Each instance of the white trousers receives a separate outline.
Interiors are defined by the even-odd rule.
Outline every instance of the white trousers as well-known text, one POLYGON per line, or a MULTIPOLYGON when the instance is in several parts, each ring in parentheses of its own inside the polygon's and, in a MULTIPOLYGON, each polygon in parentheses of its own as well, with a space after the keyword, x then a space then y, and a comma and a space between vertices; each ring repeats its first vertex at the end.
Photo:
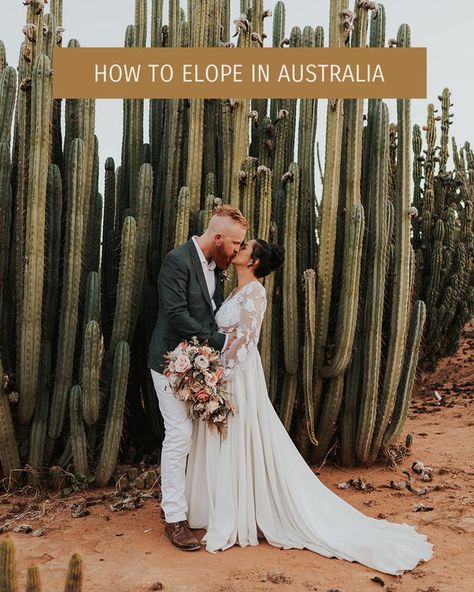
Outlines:
POLYGON ((161 460, 161 478, 162 500, 161 505, 167 522, 175 522, 187 519, 188 507, 185 495, 185 477, 187 457, 191 448, 193 425, 192 420, 189 416, 187 406, 184 402, 176 399, 168 380, 164 375, 151 369, 155 390, 157 394, 160 411, 163 417, 165 430, 165 437, 162 445, 161 460))

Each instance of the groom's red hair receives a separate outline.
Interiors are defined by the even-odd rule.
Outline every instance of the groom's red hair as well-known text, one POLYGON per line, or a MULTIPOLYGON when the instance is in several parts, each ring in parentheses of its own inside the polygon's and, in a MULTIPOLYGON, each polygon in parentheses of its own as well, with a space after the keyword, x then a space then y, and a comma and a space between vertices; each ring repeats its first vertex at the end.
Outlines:
POLYGON ((250 225, 239 209, 228 204, 223 204, 216 207, 213 213, 213 216, 224 217, 228 217, 238 223, 243 227, 247 229, 250 225))

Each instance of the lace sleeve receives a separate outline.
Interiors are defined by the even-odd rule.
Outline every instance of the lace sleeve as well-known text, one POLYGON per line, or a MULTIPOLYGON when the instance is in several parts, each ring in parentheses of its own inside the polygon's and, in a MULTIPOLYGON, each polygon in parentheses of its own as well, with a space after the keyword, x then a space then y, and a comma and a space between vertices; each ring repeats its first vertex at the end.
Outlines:
POLYGON ((232 343, 229 348, 224 351, 222 355, 222 359, 225 367, 224 374, 224 379, 227 380, 231 379, 237 368, 244 363, 248 355, 258 344, 263 317, 266 307, 266 299, 265 288, 258 282, 252 283, 246 291, 245 287, 241 295, 241 307, 240 320, 236 330, 236 338, 232 343))

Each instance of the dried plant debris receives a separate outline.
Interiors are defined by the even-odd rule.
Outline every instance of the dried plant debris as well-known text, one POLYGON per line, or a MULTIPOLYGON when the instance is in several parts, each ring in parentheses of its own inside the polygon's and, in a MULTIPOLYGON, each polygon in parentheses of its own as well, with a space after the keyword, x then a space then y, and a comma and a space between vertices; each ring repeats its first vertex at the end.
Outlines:
POLYGON ((359 490, 369 492, 377 489, 373 485, 361 478, 351 479, 345 482, 337 484, 338 489, 347 489, 351 487, 351 486, 359 490))
POLYGON ((44 536, 45 532, 43 528, 40 528, 32 532, 32 535, 33 537, 37 537, 44 536))
POLYGON ((406 490, 407 488, 407 481, 403 480, 396 482, 392 480, 391 482, 390 480, 390 487, 396 490, 406 490))
POLYGON ((111 511, 131 510, 135 510, 143 506, 145 498, 151 498, 156 497, 152 494, 135 493, 137 494, 130 494, 119 497, 120 496, 115 496, 115 501, 110 506, 111 511))
POLYGON ((29 533, 33 530, 31 526, 27 524, 20 524, 13 529, 13 532, 18 533, 29 533))
POLYGON ((412 510, 414 512, 426 512, 433 511, 434 509, 434 507, 425 505, 426 504, 420 503, 418 503, 413 505, 412 510))
POLYGON ((277 572, 271 573, 270 572, 260 578, 260 582, 270 582, 276 584, 292 584, 292 579, 281 572, 277 572))
POLYGON ((415 578, 421 578, 426 576, 426 572, 424 570, 420 569, 416 569, 409 572, 410 575, 415 578))
POLYGON ((150 490, 159 485, 160 479, 160 470, 156 468, 147 470, 143 470, 143 466, 140 466, 140 468, 136 467, 126 468, 128 467, 121 467, 119 471, 117 471, 116 476, 117 486, 118 490, 122 492, 131 489, 148 489, 150 490))
POLYGON ((426 495, 429 491, 427 487, 422 488, 418 488, 414 486, 411 474, 406 471, 402 472, 409 477, 405 480, 397 481, 390 481, 390 487, 398 491, 406 490, 419 496, 426 495))
POLYGON ((433 470, 431 467, 425 466, 423 462, 416 460, 412 465, 412 470, 417 474, 418 474, 423 481, 432 481, 433 475, 433 470))
POLYGON ((90 511, 86 509, 83 508, 84 502, 80 503, 81 502, 74 502, 70 507, 71 512, 71 516, 74 518, 78 518, 90 515, 90 511))
POLYGON ((382 448, 381 455, 391 468, 395 468, 405 457, 410 455, 414 436, 412 432, 407 434, 407 435, 404 443, 397 444, 393 444, 387 447, 382 448))

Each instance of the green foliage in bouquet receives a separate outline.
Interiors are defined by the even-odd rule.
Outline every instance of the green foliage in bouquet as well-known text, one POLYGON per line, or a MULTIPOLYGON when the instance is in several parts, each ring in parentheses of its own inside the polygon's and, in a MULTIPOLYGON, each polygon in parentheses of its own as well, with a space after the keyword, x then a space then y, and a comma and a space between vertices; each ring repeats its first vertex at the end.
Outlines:
MULTIPOLYGON (((147 363, 148 346, 157 312, 156 284, 161 262, 170 248, 203 231, 216 204, 225 202, 240 206, 250 223, 250 234, 286 246, 286 266, 264 279, 268 304, 259 344, 270 396, 284 424, 308 458, 319 462, 331 452, 344 464, 373 462, 402 433, 418 364, 427 370, 456 349, 462 326, 474 315, 473 252, 474 155, 468 142, 459 149, 452 138, 453 171, 449 170, 450 91, 441 94, 441 145, 436 146, 436 111, 430 105, 426 127, 412 126, 409 99, 397 101, 397 122, 390 125, 387 106, 382 100, 328 100, 326 112, 326 145, 321 197, 315 194, 315 142, 318 124, 318 99, 200 100, 150 100, 148 122, 142 99, 124 99, 121 163, 106 159, 103 198, 99 191, 99 140, 95 135, 95 101, 70 99, 64 102, 65 126, 62 130, 62 100, 51 98, 51 48, 62 43, 62 0, 53 1, 46 15, 43 1, 29 3, 17 71, 8 64, 4 46, 0 43, 0 345, 3 378, 0 393, 0 461, 7 486, 25 470, 32 484, 56 479, 53 467, 69 468, 104 486, 113 477, 122 441, 142 454, 164 437, 157 400, 147 363), (145 124, 149 131, 149 143, 144 143, 145 124)), ((190 0, 186 12, 177 0, 170 1, 169 22, 164 24, 162 0, 152 0, 149 20, 146 0, 135 0, 135 22, 125 30, 124 46, 144 47, 150 22, 152 47, 251 47, 257 53, 265 42, 264 21, 270 14, 261 1, 243 2, 233 35, 229 0, 190 0)), ((329 46, 336 47, 385 47, 385 7, 356 0, 351 11, 347 0, 330 0, 329 46)), ((321 26, 286 27, 285 4, 279 0, 273 9, 273 47, 323 47, 325 34, 321 26)), ((410 46, 410 27, 403 23, 397 35, 397 46, 410 46)), ((67 46, 80 46, 74 38, 67 46)))

